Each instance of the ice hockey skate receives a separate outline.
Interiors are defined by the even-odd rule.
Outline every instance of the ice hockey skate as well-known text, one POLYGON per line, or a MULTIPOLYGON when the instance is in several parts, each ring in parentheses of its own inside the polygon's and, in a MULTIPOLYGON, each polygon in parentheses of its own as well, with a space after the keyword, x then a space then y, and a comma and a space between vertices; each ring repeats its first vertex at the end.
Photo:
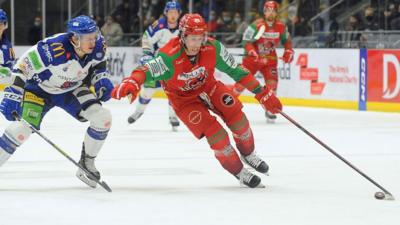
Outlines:
POLYGON ((267 123, 271 123, 271 124, 275 123, 277 117, 276 115, 269 112, 270 111, 265 111, 265 115, 267 123))
POLYGON ((177 132, 177 128, 179 127, 180 123, 177 117, 175 116, 171 117, 170 115, 169 120, 169 121, 172 127, 172 131, 177 132))
POLYGON ((89 186, 96 189, 97 183, 94 179, 100 180, 100 173, 96 168, 94 163, 95 157, 90 156, 85 153, 84 146, 81 154, 81 158, 79 162, 80 165, 87 170, 91 174, 84 173, 86 172, 79 168, 76 174, 78 178, 89 186))
POLYGON ((141 111, 136 111, 130 116, 129 116, 127 120, 129 124, 132 124, 133 123, 140 118, 143 114, 143 112, 141 111))
POLYGON ((268 175, 269 167, 265 161, 263 160, 258 156, 257 155, 255 151, 253 151, 250 155, 246 156, 241 155, 242 161, 243 161, 248 165, 255 169, 258 172, 263 174, 268 175))
POLYGON ((261 182, 261 178, 256 175, 252 173, 247 169, 243 167, 241 171, 236 175, 235 176, 240 182, 241 185, 243 185, 247 186, 251 188, 265 188, 265 184, 264 186, 261 182))

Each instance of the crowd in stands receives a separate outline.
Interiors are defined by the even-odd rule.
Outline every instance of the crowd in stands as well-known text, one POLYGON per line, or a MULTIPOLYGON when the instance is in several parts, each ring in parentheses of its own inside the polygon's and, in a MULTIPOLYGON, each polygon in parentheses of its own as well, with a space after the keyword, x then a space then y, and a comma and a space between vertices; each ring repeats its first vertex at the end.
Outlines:
MULTIPOLYGON (((280 19, 286 23, 293 38, 306 38, 319 33, 318 41, 324 43, 324 47, 363 47, 363 43, 368 40, 368 36, 362 33, 366 31, 392 30, 400 31, 400 0, 368 0, 369 5, 358 8, 353 8, 364 1, 360 0, 346 0, 326 13, 322 13, 338 1, 336 0, 321 1, 317 0, 277 0, 281 7, 280 19), (343 15, 347 9, 354 9, 353 14, 343 15), (342 45, 343 39, 348 44, 342 45)), ((163 6, 167 0, 142 0, 142 6, 135 0, 124 0, 108 15, 97 15, 93 16, 106 40, 110 46, 140 44, 140 38, 145 29, 161 16, 163 15, 163 6)), ((246 0, 194 0, 193 11, 200 14, 206 19, 210 35, 222 41, 228 46, 240 46, 242 35, 249 23, 262 16, 262 9, 264 0, 253 0, 249 13, 245 13, 246 0)), ((33 44, 41 38, 41 17, 35 17, 34 23, 29 31, 29 43, 33 44)), ((188 12, 188 0, 180 0, 183 12, 188 12)))

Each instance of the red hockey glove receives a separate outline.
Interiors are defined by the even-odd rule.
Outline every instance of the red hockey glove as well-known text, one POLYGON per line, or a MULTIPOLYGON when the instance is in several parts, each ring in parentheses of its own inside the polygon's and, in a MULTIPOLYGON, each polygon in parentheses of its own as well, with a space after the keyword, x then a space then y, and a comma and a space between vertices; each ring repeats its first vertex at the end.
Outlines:
POLYGON ((130 78, 125 78, 122 83, 116 86, 113 90, 111 94, 112 98, 120 100, 118 99, 128 96, 129 98, 130 103, 132 103, 136 98, 140 90, 140 86, 137 81, 129 77, 130 78))
POLYGON ((293 49, 285 49, 284 53, 282 57, 282 60, 286 63, 290 63, 292 62, 294 57, 294 53, 293 49))
POLYGON ((274 114, 279 113, 282 109, 282 105, 280 101, 276 96, 271 88, 267 87, 263 87, 261 92, 255 95, 255 97, 260 103, 263 107, 264 109, 274 114))

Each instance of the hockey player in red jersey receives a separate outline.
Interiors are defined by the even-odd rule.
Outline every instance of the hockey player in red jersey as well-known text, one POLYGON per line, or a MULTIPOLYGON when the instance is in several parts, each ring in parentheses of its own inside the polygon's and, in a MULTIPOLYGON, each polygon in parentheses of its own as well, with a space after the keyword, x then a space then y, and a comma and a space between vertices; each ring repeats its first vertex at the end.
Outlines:
POLYGON ((242 104, 226 86, 214 78, 215 68, 226 73, 253 93, 264 108, 274 113, 278 113, 282 106, 270 87, 262 87, 252 74, 236 63, 233 57, 220 42, 207 37, 207 27, 203 18, 198 14, 186 14, 181 20, 179 26, 180 32, 178 37, 173 39, 160 50, 156 58, 137 68, 113 90, 112 97, 118 99, 128 96, 133 101, 139 92, 141 84, 150 80, 160 80, 171 104, 180 119, 198 139, 205 137, 219 162, 225 169, 246 185, 253 188, 262 186, 260 178, 244 168, 239 156, 230 142, 228 133, 210 112, 211 111, 218 115, 226 124, 232 132, 237 149, 242 156, 242 160, 259 172, 266 174, 269 168, 265 162, 255 154, 253 134, 246 116, 242 110, 242 104))
MULTIPOLYGON (((282 59, 285 63, 291 63, 293 59, 294 53, 290 36, 284 23, 280 22, 277 18, 277 13, 279 6, 277 2, 273 1, 267 1, 264 5, 264 19, 258 19, 248 26, 243 35, 243 41, 246 55, 243 59, 243 66, 249 70, 253 75, 258 71, 263 75, 266 85, 276 92, 278 79, 277 64, 278 59, 276 51, 276 47, 281 43, 285 50, 282 59), (260 31, 264 31, 262 35, 257 38, 257 33, 260 31)), ((265 114, 268 122, 274 122, 276 115, 274 115, 267 110, 265 114)), ((234 91, 239 93, 244 89, 240 84, 236 84, 234 91)))

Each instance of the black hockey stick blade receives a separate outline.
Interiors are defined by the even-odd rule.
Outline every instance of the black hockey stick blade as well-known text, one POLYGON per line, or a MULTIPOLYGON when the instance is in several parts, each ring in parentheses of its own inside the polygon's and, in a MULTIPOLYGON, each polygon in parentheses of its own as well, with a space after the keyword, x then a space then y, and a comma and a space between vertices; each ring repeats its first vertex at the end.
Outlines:
POLYGON ((395 200, 395 199, 391 193, 386 189, 359 169, 346 159, 335 151, 330 147, 319 139, 293 119, 288 115, 282 111, 279 111, 279 115, 280 114, 284 117, 290 122, 297 127, 306 134, 323 147, 330 152, 339 159, 350 167, 355 171, 374 185, 384 192, 385 196, 381 199, 388 200, 395 200))

